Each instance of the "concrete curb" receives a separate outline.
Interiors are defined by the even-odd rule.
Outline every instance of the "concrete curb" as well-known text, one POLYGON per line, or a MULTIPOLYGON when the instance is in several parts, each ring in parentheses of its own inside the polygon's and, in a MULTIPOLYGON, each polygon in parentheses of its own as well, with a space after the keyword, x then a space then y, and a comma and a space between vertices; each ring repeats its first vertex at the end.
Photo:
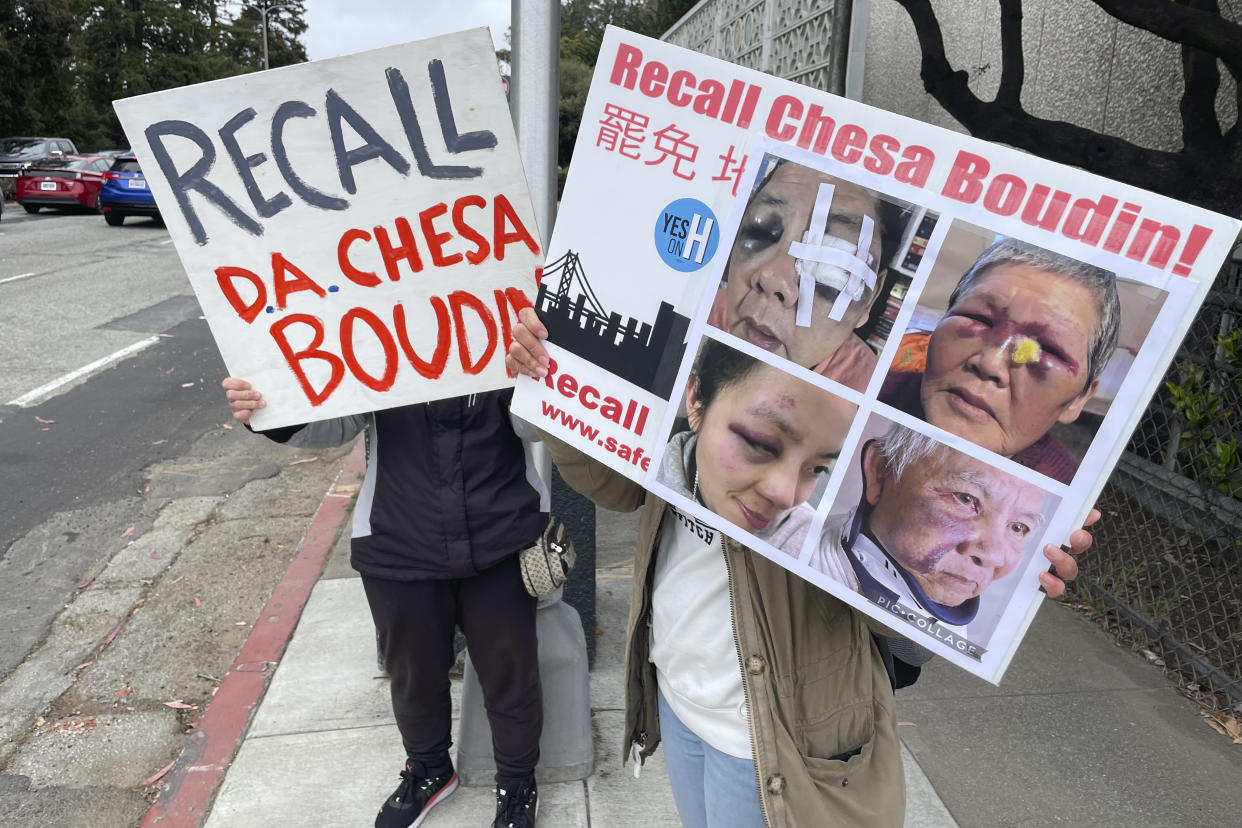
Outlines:
POLYGON ((360 440, 343 464, 335 482, 314 515, 295 556, 274 589, 240 651, 186 745, 166 777, 163 790, 144 817, 141 828, 197 827, 207 817, 210 803, 230 763, 243 740, 250 721, 265 691, 274 666, 278 663, 348 513, 354 491, 353 480, 365 470, 365 451, 360 440))

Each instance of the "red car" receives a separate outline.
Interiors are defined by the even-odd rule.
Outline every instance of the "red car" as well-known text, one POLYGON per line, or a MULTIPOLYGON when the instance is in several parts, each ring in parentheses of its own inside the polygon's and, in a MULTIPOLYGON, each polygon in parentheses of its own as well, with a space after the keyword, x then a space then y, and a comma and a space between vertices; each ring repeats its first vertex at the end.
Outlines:
POLYGON ((62 156, 47 157, 33 162, 18 174, 15 198, 28 213, 37 213, 41 207, 69 207, 86 208, 99 212, 98 196, 103 181, 102 174, 109 169, 110 161, 100 156, 67 154, 62 156))

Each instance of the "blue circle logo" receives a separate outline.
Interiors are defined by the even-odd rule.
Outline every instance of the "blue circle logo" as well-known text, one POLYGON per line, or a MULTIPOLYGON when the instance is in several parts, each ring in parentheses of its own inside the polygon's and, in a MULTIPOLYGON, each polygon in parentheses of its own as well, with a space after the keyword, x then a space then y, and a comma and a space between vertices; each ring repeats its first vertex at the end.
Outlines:
POLYGON ((654 229, 654 240, 657 252, 665 263, 675 270, 683 273, 698 270, 710 261, 716 252, 720 236, 718 222, 711 209, 702 202, 691 198, 682 198, 671 203, 658 214, 654 229))

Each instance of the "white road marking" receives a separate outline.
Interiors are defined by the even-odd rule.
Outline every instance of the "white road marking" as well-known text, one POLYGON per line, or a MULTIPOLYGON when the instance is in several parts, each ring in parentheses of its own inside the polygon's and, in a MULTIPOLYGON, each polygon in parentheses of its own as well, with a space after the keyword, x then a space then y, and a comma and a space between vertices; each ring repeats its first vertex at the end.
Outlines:
POLYGON ((151 336, 62 376, 11 401, 7 404, 25 408, 38 403, 52 396, 61 387, 97 372, 131 355, 143 350, 159 341, 160 336, 151 336))
POLYGON ((34 272, 28 272, 30 273, 21 274, 14 276, 0 279, 0 284, 16 281, 38 275, 34 272))

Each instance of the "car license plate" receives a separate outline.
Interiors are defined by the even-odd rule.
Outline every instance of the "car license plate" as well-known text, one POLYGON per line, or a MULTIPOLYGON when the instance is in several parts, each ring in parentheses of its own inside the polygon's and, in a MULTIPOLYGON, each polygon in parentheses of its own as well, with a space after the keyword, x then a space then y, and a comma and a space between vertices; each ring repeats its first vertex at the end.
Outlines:
POLYGON ((52 181, 45 181, 40 183, 40 189, 44 191, 53 191, 57 189, 57 183, 52 181))
POLYGON ((143 179, 128 179, 127 184, 128 188, 133 189, 147 189, 147 182, 143 179))

